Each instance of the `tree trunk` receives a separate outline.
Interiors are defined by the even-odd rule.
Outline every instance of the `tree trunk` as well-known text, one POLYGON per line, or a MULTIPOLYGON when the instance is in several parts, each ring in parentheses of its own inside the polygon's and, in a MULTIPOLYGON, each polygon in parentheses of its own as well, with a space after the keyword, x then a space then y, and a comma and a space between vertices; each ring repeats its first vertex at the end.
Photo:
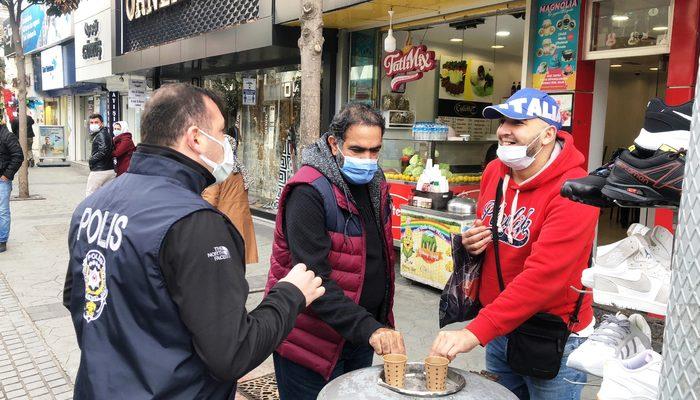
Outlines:
POLYGON ((19 30, 20 21, 20 16, 16 16, 12 6, 7 8, 10 14, 10 23, 12 31, 15 54, 15 59, 18 76, 17 92, 18 106, 19 130, 19 140, 25 159, 20 168, 17 174, 18 178, 19 198, 29 198, 28 167, 29 163, 27 157, 27 103, 26 99, 27 95, 25 62, 25 58, 19 30))
MULTIPOLYGON (((301 71, 302 75, 301 92, 300 129, 298 148, 301 149, 315 142, 320 136, 321 92, 322 52, 324 40, 323 35, 322 0, 300 0, 302 10, 301 19, 301 35, 298 42, 301 55, 301 71)), ((297 157, 297 170, 300 166, 301 157, 297 157)))

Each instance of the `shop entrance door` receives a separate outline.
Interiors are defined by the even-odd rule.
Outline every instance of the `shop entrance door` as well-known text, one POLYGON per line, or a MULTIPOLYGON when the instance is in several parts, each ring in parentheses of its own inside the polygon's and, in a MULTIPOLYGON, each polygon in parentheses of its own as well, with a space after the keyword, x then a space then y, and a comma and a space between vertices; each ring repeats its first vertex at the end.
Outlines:
MULTIPOLYGON (((663 99, 665 94, 667 72, 666 67, 668 57, 664 56, 632 57, 602 61, 610 63, 606 118, 604 136, 603 159, 606 163, 617 148, 627 148, 633 144, 644 124, 645 114, 647 104, 652 98, 659 97, 663 99)), ((648 220, 653 224, 654 217, 652 209, 622 208, 616 206, 611 208, 603 210, 599 220, 598 233, 598 245, 605 245, 622 239, 627 236, 626 232, 630 224, 637 222, 645 224, 648 220)))

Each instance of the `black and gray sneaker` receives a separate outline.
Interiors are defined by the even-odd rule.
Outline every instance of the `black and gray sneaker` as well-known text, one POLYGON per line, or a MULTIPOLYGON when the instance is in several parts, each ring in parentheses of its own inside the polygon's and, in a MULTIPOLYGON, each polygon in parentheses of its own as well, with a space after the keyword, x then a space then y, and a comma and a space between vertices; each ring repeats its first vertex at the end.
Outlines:
POLYGON ((623 206, 640 207, 667 206, 678 206, 680 202, 684 172, 686 151, 682 149, 678 151, 663 144, 658 150, 647 158, 626 150, 617 158, 605 185, 601 191, 603 195, 623 206))
POLYGON ((593 171, 587 176, 582 178, 567 180, 562 187, 560 193, 562 196, 574 201, 601 208, 606 208, 614 205, 611 201, 602 195, 601 190, 605 184, 613 166, 615 161, 624 149, 620 148, 613 153, 609 162, 593 171))

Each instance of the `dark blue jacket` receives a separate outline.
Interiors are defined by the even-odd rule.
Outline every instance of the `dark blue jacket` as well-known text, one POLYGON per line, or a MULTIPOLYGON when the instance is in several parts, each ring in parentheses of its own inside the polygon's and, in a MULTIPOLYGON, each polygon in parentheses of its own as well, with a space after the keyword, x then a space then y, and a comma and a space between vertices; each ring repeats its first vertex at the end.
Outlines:
POLYGON ((69 278, 73 281, 69 296, 69 306, 82 354, 75 386, 75 399, 224 399, 230 397, 235 388, 235 381, 220 382, 213 378, 193 347, 191 334, 184 325, 169 293, 159 265, 159 254, 165 235, 175 223, 193 213, 211 207, 199 194, 210 183, 206 176, 173 159, 159 155, 138 152, 133 155, 129 172, 102 188, 82 202, 74 212, 69 231, 69 278))

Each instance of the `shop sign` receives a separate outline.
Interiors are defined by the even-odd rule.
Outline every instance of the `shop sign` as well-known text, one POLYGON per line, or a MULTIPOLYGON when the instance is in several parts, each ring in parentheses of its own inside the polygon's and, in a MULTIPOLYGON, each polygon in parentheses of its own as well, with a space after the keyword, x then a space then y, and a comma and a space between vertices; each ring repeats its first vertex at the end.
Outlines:
POLYGON ((85 22, 83 25, 83 31, 87 42, 82 47, 82 58, 85 60, 95 59, 100 60, 102 59, 102 42, 99 36, 100 30, 100 22, 96 19, 91 22, 85 22))
POLYGON ((146 101, 146 81, 143 79, 138 79, 132 78, 129 83, 128 102, 128 108, 138 108, 142 109, 146 101))
POLYGON ((40 56, 41 60, 41 69, 42 89, 43 91, 62 88, 64 87, 64 77, 63 52, 61 46, 53 46, 55 47, 42 51, 40 56))
POLYGON ((242 93, 242 105, 249 106, 255 106, 257 103, 257 78, 243 78, 242 93))
POLYGON ((107 122, 109 131, 113 134, 113 127, 114 123, 121 120, 121 100, 119 92, 112 91, 108 92, 107 117, 107 122))
POLYGON ((127 18, 129 21, 133 21, 147 15, 180 2, 185 0, 124 0, 124 6, 127 18))
POLYGON ((5 58, 15 53, 14 46, 12 40, 12 32, 9 18, 3 21, 3 34, 2 41, 5 58))
POLYGON ((544 91, 575 90, 577 60, 579 56, 578 52, 579 30, 581 19, 581 0, 538 0, 536 33, 533 51, 533 87, 544 91))
POLYGON ((398 91, 400 87, 404 83, 421 79, 424 73, 432 70, 436 67, 435 55, 435 51, 428 51, 426 45, 412 46, 405 54, 402 50, 395 51, 386 55, 383 60, 383 65, 387 76, 391 78, 391 91, 398 91))

